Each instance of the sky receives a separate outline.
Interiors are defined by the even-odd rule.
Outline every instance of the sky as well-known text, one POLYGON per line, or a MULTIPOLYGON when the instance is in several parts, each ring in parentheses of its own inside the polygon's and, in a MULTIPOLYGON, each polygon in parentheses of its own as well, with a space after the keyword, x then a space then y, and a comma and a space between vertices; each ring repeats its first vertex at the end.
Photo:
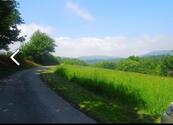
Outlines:
MULTIPOLYGON (((72 57, 86 56, 99 55, 110 56, 123 57, 127 57, 131 55, 139 55, 144 54, 151 51, 158 50, 163 50, 172 49, 173 45, 173 6, 172 8, 173 2, 172 0, 17 0, 19 3, 19 10, 23 19, 25 23, 19 26, 21 30, 21 35, 28 35, 26 41, 28 41, 31 35, 38 29, 48 34, 55 39, 57 45, 56 49, 55 54, 59 56, 72 57)), ((11 45, 12 50, 13 49, 17 48, 20 44, 11 45)))

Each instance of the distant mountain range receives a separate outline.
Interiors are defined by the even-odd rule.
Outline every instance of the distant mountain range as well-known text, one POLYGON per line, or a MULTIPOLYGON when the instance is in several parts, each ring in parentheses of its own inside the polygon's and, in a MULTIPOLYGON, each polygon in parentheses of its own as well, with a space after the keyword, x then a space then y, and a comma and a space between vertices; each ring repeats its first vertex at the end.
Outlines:
POLYGON ((173 55, 173 51, 171 50, 155 50, 157 51, 152 51, 146 54, 142 55, 142 56, 146 57, 147 56, 160 56, 169 55, 173 55))
POLYGON ((122 58, 117 57, 105 56, 82 56, 77 58, 91 64, 94 63, 100 62, 103 61, 110 61, 111 62, 112 61, 113 62, 121 60, 122 58))
MULTIPOLYGON (((118 61, 122 59, 125 59, 120 57, 105 56, 82 56, 77 58, 84 61, 87 63, 91 64, 103 61, 108 61, 113 62, 118 61)), ((152 51, 146 54, 139 56, 141 57, 145 57, 158 56, 173 55, 173 51, 169 50, 155 50, 157 51, 152 51)))

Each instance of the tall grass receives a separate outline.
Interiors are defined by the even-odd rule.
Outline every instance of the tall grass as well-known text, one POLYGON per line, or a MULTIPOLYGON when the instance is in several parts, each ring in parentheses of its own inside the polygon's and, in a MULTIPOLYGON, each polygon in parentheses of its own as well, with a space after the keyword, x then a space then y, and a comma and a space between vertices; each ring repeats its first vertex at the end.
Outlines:
POLYGON ((106 98, 113 100, 121 105, 125 107, 130 107, 129 111, 130 110, 135 110, 151 114, 154 116, 160 116, 163 112, 169 103, 173 101, 172 91, 173 89, 173 78, 156 76, 135 73, 118 71, 99 68, 97 68, 78 66, 64 65, 62 66, 58 66, 56 69, 56 73, 65 77, 70 81, 74 81, 80 85, 106 98))

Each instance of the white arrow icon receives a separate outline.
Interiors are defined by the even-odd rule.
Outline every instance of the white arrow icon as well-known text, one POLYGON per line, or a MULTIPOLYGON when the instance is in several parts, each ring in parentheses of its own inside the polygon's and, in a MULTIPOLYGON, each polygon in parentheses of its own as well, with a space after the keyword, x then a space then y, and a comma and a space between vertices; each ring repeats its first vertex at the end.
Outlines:
POLYGON ((20 51, 18 50, 10 57, 16 64, 17 65, 19 66, 20 65, 19 62, 17 62, 14 58, 14 56, 20 51))

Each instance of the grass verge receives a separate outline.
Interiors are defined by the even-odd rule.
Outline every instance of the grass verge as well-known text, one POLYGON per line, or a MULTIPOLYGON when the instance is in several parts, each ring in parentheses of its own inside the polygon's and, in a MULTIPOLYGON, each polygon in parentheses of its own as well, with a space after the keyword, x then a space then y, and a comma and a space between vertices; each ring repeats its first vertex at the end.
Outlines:
POLYGON ((18 71, 20 71, 24 69, 28 69, 33 67, 37 67, 41 65, 35 63, 34 62, 29 60, 18 59, 16 59, 20 61, 21 65, 19 66, 18 66, 10 59, 10 55, 0 55, 0 79, 1 79, 8 76, 9 75, 14 73, 18 71))

